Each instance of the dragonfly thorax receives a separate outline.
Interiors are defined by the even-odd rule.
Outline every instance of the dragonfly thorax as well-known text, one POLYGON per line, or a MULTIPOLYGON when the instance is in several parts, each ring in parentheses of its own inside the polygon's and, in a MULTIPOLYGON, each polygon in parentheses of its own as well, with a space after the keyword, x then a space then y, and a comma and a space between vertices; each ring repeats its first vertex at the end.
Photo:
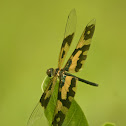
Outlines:
POLYGON ((59 78, 63 73, 64 75, 64 70, 62 69, 57 68, 56 70, 55 68, 55 73, 59 78))
POLYGON ((61 69, 60 71, 59 68, 53 69, 54 68, 49 68, 46 72, 48 76, 49 77, 56 76, 54 75, 60 76, 65 72, 61 69))

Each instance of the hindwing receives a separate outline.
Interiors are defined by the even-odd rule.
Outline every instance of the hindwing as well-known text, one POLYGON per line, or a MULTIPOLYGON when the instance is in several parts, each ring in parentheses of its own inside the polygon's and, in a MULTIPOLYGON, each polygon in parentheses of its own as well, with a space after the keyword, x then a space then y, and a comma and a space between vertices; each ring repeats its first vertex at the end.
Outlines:
POLYGON ((54 115, 54 119, 52 123, 53 126, 61 126, 69 109, 71 105, 73 99, 75 95, 76 89, 76 81, 77 81, 75 77, 69 76, 63 76, 60 81, 58 93, 57 103, 54 115))
POLYGON ((86 27, 84 30, 84 32, 83 32, 77 45, 76 48, 67 62, 64 68, 66 71, 71 72, 78 72, 82 67, 82 66, 84 63, 87 57, 87 54, 90 47, 92 36, 93 38, 93 34, 95 29, 95 20, 92 20, 86 27))

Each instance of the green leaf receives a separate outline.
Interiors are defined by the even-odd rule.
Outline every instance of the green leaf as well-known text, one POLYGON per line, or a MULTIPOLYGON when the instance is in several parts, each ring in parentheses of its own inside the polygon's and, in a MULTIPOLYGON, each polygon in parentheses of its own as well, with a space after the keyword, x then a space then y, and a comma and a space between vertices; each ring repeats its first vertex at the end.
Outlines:
POLYGON ((115 126, 115 124, 111 123, 106 123, 102 126, 115 126))
POLYGON ((88 123, 84 114, 82 110, 75 100, 74 99, 69 110, 66 116, 65 120, 63 124, 63 126, 88 126, 88 123))
MULTIPOLYGON (((69 110, 62 125, 63 126, 88 126, 88 123, 84 114, 82 110, 75 100, 74 99, 69 110)), ((57 100, 57 96, 58 92, 59 81, 57 81, 55 85, 55 87, 52 95, 45 111, 44 112, 46 117, 48 121, 50 126, 51 126, 52 120, 53 122, 53 117, 56 105, 57 100)), ((43 84, 43 90, 44 88, 44 91, 47 86, 50 79, 51 78, 47 77, 46 78, 43 84)))

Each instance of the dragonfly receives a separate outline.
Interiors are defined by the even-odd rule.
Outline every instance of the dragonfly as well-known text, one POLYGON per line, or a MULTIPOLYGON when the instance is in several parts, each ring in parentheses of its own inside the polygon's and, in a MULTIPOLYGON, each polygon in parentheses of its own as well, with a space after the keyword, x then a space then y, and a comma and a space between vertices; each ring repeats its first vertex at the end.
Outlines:
POLYGON ((40 99, 38 104, 31 115, 30 118, 28 122, 28 126, 31 126, 34 121, 42 115, 41 111, 41 108, 44 108, 44 111, 47 107, 49 102, 52 95, 53 94, 55 85, 57 81, 58 78, 59 80, 58 87, 58 91, 56 104, 52 122, 51 121, 51 126, 62 126, 62 125, 69 110, 72 102, 74 98, 76 91, 77 82, 80 81, 93 86, 98 86, 98 84, 83 79, 71 74, 72 73, 74 73, 79 72, 86 60, 88 51, 90 47, 91 42, 95 29, 95 19, 92 20, 88 23, 83 32, 75 49, 70 57, 64 66, 65 67, 62 67, 67 53, 69 49, 75 34, 77 18, 76 17, 76 13, 75 9, 73 9, 68 16, 67 22, 66 25, 64 37, 61 48, 58 61, 58 68, 54 69, 55 68, 49 68, 46 73, 47 73, 47 75, 50 79, 47 86, 42 95, 40 99))

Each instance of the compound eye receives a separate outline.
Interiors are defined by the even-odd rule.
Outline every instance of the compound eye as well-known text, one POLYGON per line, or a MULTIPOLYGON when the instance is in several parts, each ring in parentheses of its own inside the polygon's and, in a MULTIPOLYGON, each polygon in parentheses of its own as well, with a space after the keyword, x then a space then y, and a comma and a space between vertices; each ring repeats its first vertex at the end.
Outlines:
POLYGON ((54 70, 55 69, 51 68, 46 71, 48 72, 46 72, 49 77, 55 76, 54 75, 54 70))
POLYGON ((51 70, 49 69, 48 68, 47 72, 46 72, 49 77, 51 77, 51 70))

